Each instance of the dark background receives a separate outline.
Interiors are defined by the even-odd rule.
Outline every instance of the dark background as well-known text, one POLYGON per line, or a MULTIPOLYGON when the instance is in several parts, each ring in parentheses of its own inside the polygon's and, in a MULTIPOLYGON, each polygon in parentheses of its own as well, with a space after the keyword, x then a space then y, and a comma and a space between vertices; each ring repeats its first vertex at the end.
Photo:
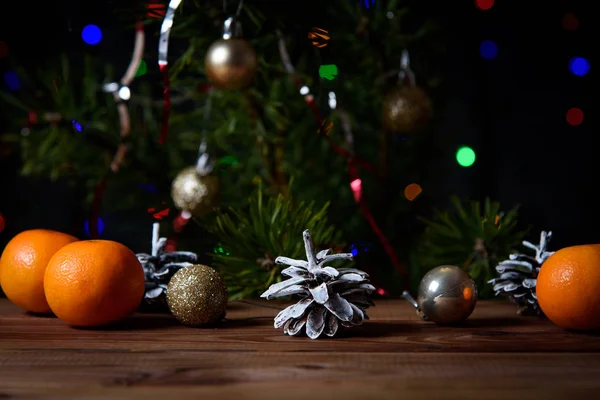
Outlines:
MULTIPOLYGON (((488 11, 477 10, 473 1, 439 1, 412 1, 413 11, 435 17, 444 27, 450 46, 446 59, 445 98, 439 99, 436 108, 441 115, 437 135, 452 137, 474 148, 477 154, 477 162, 471 168, 457 168, 452 151, 439 164, 440 177, 434 188, 428 188, 438 206, 446 207, 449 194, 482 199, 486 195, 502 203, 504 210, 521 203, 521 220, 535 228, 533 232, 543 229, 554 231, 553 247, 599 242, 596 180, 599 164, 596 123, 591 101, 596 52, 593 38, 597 35, 591 1, 499 1, 488 11), (584 77, 573 75, 568 68, 568 61, 575 56, 585 57, 591 64, 591 71, 584 77), (480 56, 479 46, 483 40, 493 40, 498 46, 498 56, 489 61, 480 56), (564 117, 570 107, 578 107, 586 114, 580 126, 570 126, 564 117), (578 18, 579 26, 574 30, 564 30, 562 23, 564 15, 571 12, 578 18)), ((122 18, 103 0, 88 2, 50 1, 35 3, 4 4, 0 11, 0 39, 8 43, 11 54, 28 63, 40 63, 49 56, 67 49, 72 52, 91 51, 80 40, 82 26, 93 23, 103 27, 103 43, 111 43, 95 50, 116 64, 128 62, 131 42, 122 38, 126 28, 122 18)), ((14 234, 29 228, 45 227, 82 234, 82 222, 69 202, 78 197, 65 185, 18 177, 19 155, 14 154, 0 158, 0 211, 4 216, 5 228, 0 234, 0 249, 14 234)), ((314 2, 290 1, 271 1, 271 6, 318 19, 319 11, 314 2)), ((106 233, 113 239, 123 239, 130 231, 123 230, 106 233)), ((0 124, 5 124, 10 115, 5 105, 0 110, 0 124)), ((4 74, 6 66, 5 60, 0 60, 0 68, 4 74)), ((128 216, 116 216, 124 226, 128 216)), ((8 90, 3 81, 1 90, 8 90)))

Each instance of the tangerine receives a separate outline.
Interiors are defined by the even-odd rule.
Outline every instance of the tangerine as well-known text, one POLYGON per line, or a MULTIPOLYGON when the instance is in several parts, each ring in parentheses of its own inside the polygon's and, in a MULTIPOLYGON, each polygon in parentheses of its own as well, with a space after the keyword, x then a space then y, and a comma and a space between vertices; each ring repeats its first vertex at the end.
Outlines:
POLYGON ((565 329, 582 330, 600 329, 600 244, 567 247, 557 251, 543 263, 537 279, 536 292, 540 307, 547 317, 555 324, 565 329))
POLYGON ((45 297, 43 280, 46 268, 51 257, 60 249, 71 242, 79 241, 76 237, 52 230, 36 229, 22 232, 13 237, 6 246, 0 259, 0 283, 5 294, 14 304, 28 311, 38 313, 52 313, 45 297))
POLYGON ((141 303, 145 290, 144 274, 143 269, 135 254, 123 244, 106 240, 87 240, 69 244, 58 251, 51 259, 46 270, 44 281, 45 294, 51 309, 58 318, 73 326, 84 327, 102 326, 121 321, 135 312, 141 303))

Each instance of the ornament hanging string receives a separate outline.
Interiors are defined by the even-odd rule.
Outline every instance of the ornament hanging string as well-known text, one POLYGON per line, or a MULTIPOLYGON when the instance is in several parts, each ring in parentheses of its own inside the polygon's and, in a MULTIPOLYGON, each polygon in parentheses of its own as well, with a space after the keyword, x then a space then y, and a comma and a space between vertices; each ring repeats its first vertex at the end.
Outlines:
POLYGON ((163 116, 159 140, 159 144, 164 144, 166 140, 168 132, 168 128, 171 110, 170 85, 170 81, 168 67, 168 51, 170 34, 174 21, 175 12, 181 3, 182 0, 170 0, 168 8, 166 12, 165 17, 161 26, 158 51, 158 65, 163 78, 163 116))
MULTIPOLYGON (((362 183, 358 171, 358 165, 370 172, 374 172, 372 165, 361 160, 355 155, 353 146, 354 142, 351 127, 350 120, 347 114, 344 110, 338 110, 342 124, 342 128, 345 136, 345 140, 349 148, 345 149, 334 143, 332 139, 325 135, 325 137, 335 152, 344 157, 347 161, 350 180, 350 185, 353 191, 354 197, 364 217, 384 248, 393 266, 404 278, 404 284, 408 286, 408 275, 398 256, 384 233, 377 223, 371 212, 369 207, 362 195, 362 183)), ((284 39, 282 33, 278 30, 280 54, 284 65, 287 71, 291 76, 298 87, 306 102, 310 107, 313 113, 315 120, 319 127, 323 127, 324 123, 313 97, 310 93, 310 89, 302 83, 297 75, 287 52, 284 39)), ((329 104, 331 109, 337 108, 337 100, 334 93, 330 93, 329 104)))
POLYGON ((116 104, 119 117, 120 127, 120 141, 111 163, 109 169, 95 189, 92 204, 89 226, 90 235, 93 239, 99 237, 97 220, 98 222, 101 202, 107 184, 108 178, 111 173, 117 173, 124 159, 129 147, 129 142, 131 130, 131 124, 129 110, 126 101, 130 99, 131 93, 129 86, 132 82, 138 69, 144 52, 145 34, 142 22, 136 23, 136 32, 134 48, 128 68, 119 82, 114 82, 104 85, 104 91, 112 93, 116 104))
MULTIPOLYGON (((279 50, 282 61, 287 72, 292 78, 300 92, 304 97, 305 101, 309 106, 313 114, 314 118, 321 131, 325 127, 325 122, 321 116, 317 106, 314 100, 314 96, 310 93, 310 89, 305 85, 302 82, 298 76, 288 54, 283 35, 280 31, 276 31, 279 38, 279 50)), ((338 154, 348 159, 353 158, 356 163, 371 173, 373 173, 375 169, 371 164, 352 154, 346 149, 338 145, 328 136, 324 135, 325 138, 332 149, 338 154)))
MULTIPOLYGON (((244 0, 240 0, 238 4, 238 6, 235 15, 236 19, 240 14, 244 4, 244 0)), ((227 0, 223 0, 223 11, 226 15, 227 13, 227 0)))
MULTIPOLYGON (((207 134, 207 127, 211 112, 212 106, 212 90, 208 96, 203 115, 203 127, 201 136, 202 136, 196 163, 196 171, 203 176, 210 174, 214 168, 215 164, 207 150, 208 145, 206 140, 207 134)), ((181 211, 173 222, 173 229, 175 233, 181 232, 193 215, 188 211, 181 211)), ((174 236, 169 238, 167 246, 169 251, 175 251, 177 247, 176 244, 176 237, 174 236)))

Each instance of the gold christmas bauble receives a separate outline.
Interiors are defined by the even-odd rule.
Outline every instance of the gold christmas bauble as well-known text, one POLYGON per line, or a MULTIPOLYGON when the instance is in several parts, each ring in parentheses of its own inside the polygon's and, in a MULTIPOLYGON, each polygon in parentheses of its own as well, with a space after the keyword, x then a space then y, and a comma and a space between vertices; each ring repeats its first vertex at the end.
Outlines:
POLYGON ((172 277, 167 287, 166 297, 169 310, 181 323, 192 326, 212 325, 225 317, 228 298, 227 288, 221 276, 213 268, 203 265, 194 265, 178 270, 172 277))
POLYGON ((219 181, 217 177, 209 175, 202 175, 198 174, 195 167, 191 166, 180 171, 173 181, 172 186, 171 195, 175 205, 180 210, 190 212, 195 218, 209 213, 213 208, 217 206, 219 198, 219 181))
POLYGON ((219 39, 210 46, 205 57, 205 68, 207 76, 214 86, 220 89, 235 90, 242 89, 250 85, 254 79, 257 68, 257 57, 255 51, 248 42, 242 39, 233 38, 231 39, 219 39))
POLYGON ((425 91, 416 86, 403 86, 399 85, 390 91, 383 99, 383 125, 386 130, 391 133, 404 135, 418 132, 424 129, 430 120, 432 115, 432 104, 431 100, 425 91))

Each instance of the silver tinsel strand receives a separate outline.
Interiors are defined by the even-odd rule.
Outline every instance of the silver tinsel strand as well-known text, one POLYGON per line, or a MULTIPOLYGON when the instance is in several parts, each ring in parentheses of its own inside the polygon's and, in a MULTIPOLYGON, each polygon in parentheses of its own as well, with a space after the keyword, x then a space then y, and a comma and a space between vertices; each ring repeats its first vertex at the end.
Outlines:
POLYGON ((143 268, 145 277, 145 293, 142 305, 142 308, 151 311, 168 312, 168 307, 166 301, 166 294, 167 286, 172 277, 179 269, 191 266, 198 263, 198 255, 192 252, 182 251, 168 252, 164 251, 167 241, 164 237, 159 237, 159 223, 153 223, 152 249, 151 254, 143 253, 136 254, 137 257, 143 268))
POLYGON ((376 288, 369 283, 369 275, 363 271, 353 268, 342 268, 338 269, 324 265, 337 260, 353 260, 352 253, 329 254, 331 249, 321 251, 315 254, 315 250, 308 230, 304 230, 303 236, 307 260, 297 260, 286 257, 277 257, 275 263, 289 266, 280 273, 290 279, 271 285, 260 297, 268 299, 297 295, 302 296, 299 302, 284 309, 274 319, 274 328, 283 328, 284 333, 291 336, 295 336, 304 332, 310 339, 316 339, 324 335, 332 338, 339 330, 340 326, 347 327, 361 325, 368 316, 365 310, 370 306, 374 305, 369 296, 376 288))
POLYGON ((540 243, 535 245, 527 241, 522 242, 523 246, 535 251, 535 256, 523 254, 510 254, 509 259, 499 263, 496 268, 499 275, 498 277, 489 281, 492 285, 496 295, 510 296, 520 307, 519 314, 526 315, 541 315, 543 314, 538 304, 536 293, 537 276, 543 263, 554 253, 546 250, 553 233, 542 231, 540 237, 540 243))

